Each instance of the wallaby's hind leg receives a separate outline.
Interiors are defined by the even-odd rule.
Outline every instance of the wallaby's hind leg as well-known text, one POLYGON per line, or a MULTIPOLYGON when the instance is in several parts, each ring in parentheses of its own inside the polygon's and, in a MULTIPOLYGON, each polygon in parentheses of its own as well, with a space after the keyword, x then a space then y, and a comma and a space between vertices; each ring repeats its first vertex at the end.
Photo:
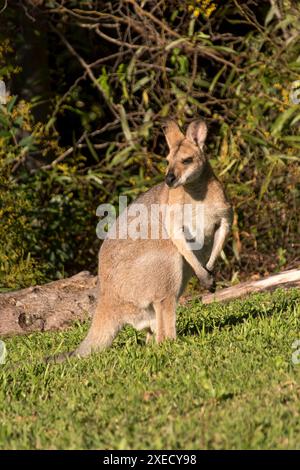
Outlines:
POLYGON ((149 329, 148 331, 147 329, 146 336, 146 344, 148 344, 153 340, 153 336, 154 336, 153 332, 149 329))
POLYGON ((176 301, 175 297, 168 297, 161 301, 153 304, 155 310, 156 316, 156 340, 159 344, 162 341, 167 338, 172 339, 176 339, 176 301))

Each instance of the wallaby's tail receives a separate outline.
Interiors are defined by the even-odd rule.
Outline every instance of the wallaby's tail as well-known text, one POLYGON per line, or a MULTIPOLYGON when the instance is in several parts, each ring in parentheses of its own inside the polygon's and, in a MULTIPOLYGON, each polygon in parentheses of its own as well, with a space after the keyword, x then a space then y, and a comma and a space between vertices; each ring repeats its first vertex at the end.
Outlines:
POLYGON ((68 352, 59 354, 52 356, 46 356, 42 361, 48 364, 56 364, 61 363, 68 359, 69 358, 73 357, 74 353, 74 351, 70 352, 68 352))
POLYGON ((86 337, 84 339, 78 347, 74 351, 60 354, 55 356, 51 356, 45 359, 47 363, 60 363, 65 361, 66 359, 74 357, 86 357, 93 352, 104 350, 110 346, 121 327, 116 321, 114 315, 108 315, 109 312, 105 312, 101 309, 97 309, 93 318, 92 323, 86 337))

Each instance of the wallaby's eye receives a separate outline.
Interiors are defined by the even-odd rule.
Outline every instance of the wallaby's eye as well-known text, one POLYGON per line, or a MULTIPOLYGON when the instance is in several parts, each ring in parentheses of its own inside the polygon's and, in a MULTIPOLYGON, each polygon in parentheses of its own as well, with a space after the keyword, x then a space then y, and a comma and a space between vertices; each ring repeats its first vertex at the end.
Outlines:
POLYGON ((188 159, 183 160, 183 164, 186 165, 191 164, 193 162, 193 158, 191 157, 186 158, 188 159))

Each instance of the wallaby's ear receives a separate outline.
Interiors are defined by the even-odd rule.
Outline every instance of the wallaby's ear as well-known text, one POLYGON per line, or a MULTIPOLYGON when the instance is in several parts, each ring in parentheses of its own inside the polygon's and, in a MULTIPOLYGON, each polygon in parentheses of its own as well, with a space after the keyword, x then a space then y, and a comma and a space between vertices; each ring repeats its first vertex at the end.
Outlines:
POLYGON ((170 149, 177 145, 180 141, 184 139, 184 135, 175 121, 171 120, 166 120, 163 125, 163 129, 166 139, 168 145, 170 149))
POLYGON ((186 134, 187 139, 199 146, 200 149, 203 150, 204 145, 207 135, 207 127, 204 121, 202 120, 198 120, 193 122, 188 126, 188 128, 186 134))

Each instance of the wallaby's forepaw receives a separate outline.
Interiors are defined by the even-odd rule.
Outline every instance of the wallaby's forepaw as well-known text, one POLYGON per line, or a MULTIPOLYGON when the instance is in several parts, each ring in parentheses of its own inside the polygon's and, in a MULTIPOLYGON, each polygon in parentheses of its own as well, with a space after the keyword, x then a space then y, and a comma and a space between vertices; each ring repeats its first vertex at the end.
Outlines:
POLYGON ((215 284, 215 281, 213 276, 210 272, 205 269, 204 269, 200 272, 202 273, 197 274, 197 276, 200 282, 205 288, 209 290, 213 288, 215 284))
POLYGON ((204 267, 204 272, 201 272, 201 274, 197 276, 202 285, 211 292, 215 292, 216 288, 216 285, 214 277, 212 272, 211 272, 205 268, 204 267))
POLYGON ((210 293, 215 293, 216 291, 216 284, 215 279, 213 279, 213 283, 211 287, 208 289, 210 293))

